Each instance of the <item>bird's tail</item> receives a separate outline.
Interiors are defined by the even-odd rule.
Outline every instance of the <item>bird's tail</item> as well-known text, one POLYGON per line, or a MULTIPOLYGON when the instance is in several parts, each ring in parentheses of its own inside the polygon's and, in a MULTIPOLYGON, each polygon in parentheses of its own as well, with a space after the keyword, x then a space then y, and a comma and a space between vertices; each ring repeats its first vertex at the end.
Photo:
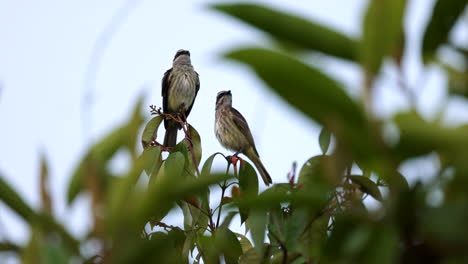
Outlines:
POLYGON ((164 146, 169 147, 173 147, 176 145, 178 129, 177 125, 172 124, 172 122, 169 122, 167 128, 166 126, 166 130, 164 140, 164 146))
POLYGON ((259 172, 266 186, 267 186, 270 184, 272 184, 272 180, 269 174, 264 166, 261 161, 259 157, 252 148, 246 153, 245 153, 248 158, 252 161, 259 172))

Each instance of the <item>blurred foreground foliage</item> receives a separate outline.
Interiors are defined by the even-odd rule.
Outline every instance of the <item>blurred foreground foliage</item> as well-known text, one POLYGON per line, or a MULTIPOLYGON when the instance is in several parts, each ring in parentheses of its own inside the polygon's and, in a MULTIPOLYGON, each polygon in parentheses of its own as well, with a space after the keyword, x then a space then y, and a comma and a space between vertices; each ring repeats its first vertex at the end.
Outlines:
MULTIPOLYGON (((43 160, 41 168, 41 195, 43 203, 40 209, 31 208, 0 176, 0 200, 30 226, 31 236, 27 245, 17 245, 8 241, 0 241, 0 251, 15 254, 25 263, 220 263, 222 259, 226 263, 468 263, 468 161, 468 123, 456 127, 444 125, 442 118, 427 120, 418 113, 416 101, 420 92, 402 83, 397 89, 405 92, 411 109, 384 120, 374 117, 371 106, 376 80, 382 73, 382 66, 386 64, 404 74, 405 44, 404 17, 408 3, 404 0, 371 0, 363 16, 361 40, 350 37, 311 20, 252 3, 214 4, 210 8, 238 19, 262 31, 274 40, 276 49, 264 47, 242 48, 226 53, 225 58, 245 64, 275 93, 311 120, 323 127, 318 140, 323 153, 312 157, 297 170, 294 164, 284 183, 277 183, 260 193, 257 174, 247 160, 232 164, 226 158, 226 172, 213 172, 211 168, 216 157, 224 161, 223 155, 215 152, 202 163, 201 135, 190 124, 184 128, 185 138, 168 154, 155 140, 163 116, 156 115, 140 130, 145 122, 140 99, 128 121, 92 146, 78 165, 70 180, 66 202, 71 205, 79 195, 88 195, 91 203, 92 229, 80 238, 75 238, 54 218, 52 200, 47 191, 47 162, 43 160), (348 96, 344 85, 322 71, 319 62, 313 66, 301 60, 302 55, 315 53, 360 67, 362 71, 362 100, 358 102, 348 96), (438 162, 436 173, 420 171, 425 178, 410 185, 400 171, 403 164, 428 155, 438 162), (117 175, 109 170, 109 162, 121 150, 130 153, 131 161, 127 171, 117 175), (171 209, 179 207, 185 220, 183 226, 175 226, 164 219, 171 209), (244 234, 234 232, 231 224, 237 214, 245 229, 244 234), (389 125, 395 128, 393 140, 387 137, 389 125), (143 175, 148 179, 144 185, 139 177, 143 175), (141 143, 143 152, 136 147, 141 143)), ((446 71, 448 97, 468 97, 468 42, 463 46, 452 43, 450 33, 465 12, 467 0, 437 0, 421 41, 421 62, 427 67, 438 67, 446 71), (452 65, 439 55, 440 47, 448 49, 460 58, 461 64, 452 65)))

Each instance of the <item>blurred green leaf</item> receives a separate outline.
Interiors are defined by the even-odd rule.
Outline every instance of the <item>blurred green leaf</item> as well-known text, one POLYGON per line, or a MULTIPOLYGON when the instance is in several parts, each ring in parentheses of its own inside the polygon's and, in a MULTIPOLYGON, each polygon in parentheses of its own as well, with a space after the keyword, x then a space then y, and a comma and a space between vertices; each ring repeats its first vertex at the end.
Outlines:
POLYGON ((226 263, 234 263, 232 264, 238 263, 239 256, 242 254, 242 248, 240 243, 236 236, 229 228, 230 223, 237 212, 230 212, 225 218, 223 222, 220 226, 215 235, 215 244, 220 249, 224 256, 226 263))
POLYGON ((305 208, 298 208, 291 212, 290 216, 286 218, 285 225, 286 234, 285 235, 285 244, 289 251, 292 252, 296 251, 300 242, 300 238, 303 233, 305 228, 308 223, 306 222, 307 220, 306 215, 307 217, 307 212, 305 208))
POLYGON ((135 145, 138 131, 143 119, 141 115, 142 97, 140 97, 129 120, 124 124, 114 130, 93 145, 84 156, 73 173, 67 191, 67 202, 69 206, 81 191, 82 192, 88 177, 96 177, 99 182, 104 183, 108 181, 109 175, 106 171, 107 164, 112 158, 121 148, 125 148, 129 151, 133 158, 135 158, 135 145))
POLYGON ((0 242, 0 254, 6 252, 11 252, 17 254, 19 254, 23 249, 18 245, 11 242, 1 241, 0 242))
POLYGON ((128 204, 128 198, 144 169, 152 166, 155 162, 155 155, 159 155, 157 154, 160 153, 160 147, 152 147, 144 150, 140 157, 133 163, 128 173, 118 180, 112 182, 112 183, 107 194, 108 195, 107 200, 108 211, 106 212, 110 215, 106 218, 111 221, 107 225, 112 231, 112 228, 119 228, 118 224, 120 220, 121 220, 119 216, 123 210, 125 211, 128 204))
POLYGON ((151 143, 153 138, 157 139, 157 131, 161 123, 164 119, 163 116, 155 116, 147 123, 143 131, 141 140, 143 148, 145 149, 150 146, 151 143))
POLYGON ((90 175, 90 171, 100 171, 104 170, 105 165, 112 157, 125 143, 125 137, 127 133, 127 126, 122 126, 111 133, 99 142, 94 145, 83 158, 73 173, 68 187, 67 198, 67 203, 70 205, 81 191, 83 191, 85 183, 86 177, 90 175))
POLYGON ((255 170, 250 163, 244 160, 239 170, 239 186, 241 193, 241 195, 257 195, 258 193, 258 178, 255 170))
POLYGON ((264 248, 264 242, 267 220, 267 213, 266 209, 260 208, 255 208, 250 211, 250 215, 246 222, 249 227, 250 227, 252 239, 256 249, 258 256, 263 256, 264 248))
POLYGON ((427 122, 415 113, 410 112, 408 113, 402 113, 395 116, 394 120, 400 131, 400 140, 394 149, 399 155, 402 160, 407 158, 421 155, 429 153, 433 151, 441 151, 453 158, 461 153, 465 153, 467 150, 466 146, 468 146, 468 137, 465 136, 468 134, 468 126, 462 126, 454 128, 448 127, 443 127, 439 124, 427 122))
POLYGON ((319 144, 323 154, 325 155, 328 150, 330 144, 331 138, 331 134, 329 130, 324 127, 323 127, 320 132, 319 137, 319 144))
POLYGON ((0 174, 0 199, 3 203, 27 222, 30 223, 35 214, 32 208, 27 205, 24 201, 15 191, 4 179, 4 177, 0 174))
POLYGON ((184 232, 177 228, 171 230, 167 233, 159 232, 151 233, 151 240, 145 240, 137 237, 130 241, 115 240, 115 245, 113 245, 112 253, 107 260, 110 263, 122 264, 143 263, 186 263, 186 261, 181 253, 182 248, 185 240, 184 232))
POLYGON ((420 231, 430 242, 436 245, 455 250, 457 248, 463 248, 468 242, 468 228, 466 224, 466 220, 468 216, 468 202, 465 200, 459 200, 445 204, 438 208, 428 208, 422 211, 420 231))
POLYGON ((160 169, 163 163, 162 157, 162 153, 161 149, 158 145, 157 147, 149 147, 144 150, 142 154, 142 156, 147 154, 147 158, 144 158, 145 162, 145 171, 149 178, 149 184, 152 184, 156 179, 160 169))
POLYGON ((375 183, 368 178, 363 176, 357 175, 351 175, 347 177, 349 177, 353 183, 358 184, 363 192, 368 194, 372 196, 375 200, 382 201, 382 196, 378 187, 375 183))
POLYGON ((251 249, 245 252, 241 255, 239 260, 239 264, 248 264, 257 263, 261 263, 261 259, 256 249, 255 248, 251 248, 251 249))
POLYGON ((48 181, 49 177, 49 168, 48 164, 47 159, 44 153, 42 153, 40 159, 40 184, 41 204, 42 210, 47 213, 52 215, 53 214, 52 207, 52 201, 49 190, 49 185, 48 181))
POLYGON ((203 178, 190 178, 182 180, 178 179, 177 173, 181 173, 183 168, 175 168, 180 165, 183 158, 182 154, 178 153, 172 153, 171 155, 177 154, 172 165, 167 166, 172 169, 168 169, 164 165, 159 174, 163 173, 165 176, 159 175, 157 181, 149 187, 149 190, 144 197, 143 201, 138 204, 138 211, 134 218, 140 221, 153 217, 158 218, 164 216, 172 207, 175 201, 184 198, 187 194, 194 195, 198 195, 211 185, 234 177, 232 175, 218 174, 213 174, 209 177, 203 178))
POLYGON ((132 113, 127 123, 127 134, 125 138, 125 146, 131 155, 132 159, 136 159, 137 155, 137 151, 136 147, 138 140, 139 136, 138 135, 142 126, 144 121, 144 117, 142 113, 143 103, 146 95, 140 95, 138 98, 136 103, 132 111, 132 113))
MULTIPOLYGON (((219 154, 217 153, 216 153, 208 157, 203 166, 202 169, 201 173, 200 178, 208 178, 211 174, 211 170, 214 158, 219 154)), ((208 212, 210 210, 209 203, 210 190, 207 188, 203 194, 202 193, 201 198, 202 206, 201 204, 202 209, 208 212)))
POLYGON ((426 27, 423 39, 422 52, 424 63, 427 63, 434 59, 437 49, 443 44, 447 42, 451 31, 458 19, 463 13, 468 2, 467 0, 437 0, 432 11, 431 18, 426 27))
POLYGON ((311 188, 316 192, 322 192, 330 189, 331 185, 339 181, 337 177, 337 171, 334 170, 333 159, 331 156, 325 155, 319 155, 311 158, 304 164, 299 173, 298 183, 304 185, 310 192, 309 188, 311 188))
POLYGON ((365 124, 365 119, 362 111, 349 97, 344 91, 342 86, 333 79, 314 68, 290 57, 274 51, 260 48, 248 48, 229 52, 226 57, 246 64, 252 67, 260 78, 266 82, 273 90, 289 103, 305 114, 309 117, 323 125, 330 125, 331 120, 336 120, 340 124, 345 126, 350 134, 359 133, 361 138, 365 124))
POLYGON ((78 242, 68 233, 66 229, 53 218, 47 214, 39 214, 34 211, 3 179, 3 178, 0 174, 0 200, 8 207, 21 217, 29 226, 38 225, 36 226, 45 232, 57 233, 62 240, 65 245, 74 253, 78 255, 79 253, 78 246, 78 242))
MULTIPOLYGON (((449 84, 448 86, 450 94, 464 96, 462 97, 468 98, 468 69, 467 69, 463 71, 455 68, 447 64, 441 63, 441 66, 444 68, 448 78, 449 84)), ((468 65, 468 56, 467 58, 467 67, 468 65)))
POLYGON ((244 235, 237 233, 234 234, 239 238, 239 239, 242 249, 242 250, 244 253, 248 251, 254 247, 252 245, 248 238, 244 235))
POLYGON ((313 215, 309 221, 313 220, 312 221, 305 231, 304 237, 301 241, 303 248, 304 246, 305 255, 312 259, 319 259, 324 252, 324 246, 327 240, 328 236, 328 227, 330 219, 330 215, 324 214, 320 216, 313 215))
POLYGON ((255 27, 267 33, 282 42, 291 43, 299 47, 320 52, 343 59, 352 61, 356 60, 356 42, 351 38, 318 23, 310 21, 300 17, 277 10, 265 7, 260 5, 248 3, 224 3, 211 5, 211 8, 223 12, 255 27))
POLYGON ((404 13, 406 5, 406 0, 379 0, 377 1, 370 1, 363 22, 363 33, 360 52, 361 62, 365 70, 369 77, 377 75, 380 70, 383 61, 386 56, 393 55, 401 43, 404 13))

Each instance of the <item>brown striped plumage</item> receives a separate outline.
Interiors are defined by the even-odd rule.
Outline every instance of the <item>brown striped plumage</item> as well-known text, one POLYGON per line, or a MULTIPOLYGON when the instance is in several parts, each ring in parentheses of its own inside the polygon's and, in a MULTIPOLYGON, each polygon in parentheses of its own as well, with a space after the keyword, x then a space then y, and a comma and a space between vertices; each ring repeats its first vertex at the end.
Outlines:
MULTIPOLYGON (((163 109, 164 113, 173 114, 179 113, 181 110, 184 112, 182 116, 188 117, 192 108, 200 86, 199 78, 197 72, 195 72, 190 59, 190 54, 188 50, 179 50, 175 55, 172 68, 166 71, 163 78, 162 83, 163 109)), ((164 141, 164 145, 168 147, 172 147, 176 145, 178 130, 182 127, 176 121, 165 119, 164 123, 166 130, 164 141)))
POLYGON ((260 160, 258 152, 255 146, 255 143, 246 120, 236 109, 232 107, 232 95, 230 91, 222 91, 218 93, 216 103, 215 126, 215 134, 218 140, 224 147, 237 153, 242 153, 248 157, 254 164, 260 173, 265 184, 268 185, 272 183, 271 177, 260 160))

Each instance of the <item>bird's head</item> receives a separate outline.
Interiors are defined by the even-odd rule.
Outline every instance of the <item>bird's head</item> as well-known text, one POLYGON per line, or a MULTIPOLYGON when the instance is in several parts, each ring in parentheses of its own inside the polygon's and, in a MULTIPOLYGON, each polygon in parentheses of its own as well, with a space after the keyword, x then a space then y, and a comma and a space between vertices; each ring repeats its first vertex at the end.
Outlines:
POLYGON ((230 90, 226 91, 222 91, 218 92, 216 100, 216 105, 217 107, 221 105, 231 105, 232 103, 232 95, 230 90))
POLYGON ((188 50, 180 49, 176 52, 176 53, 173 60, 174 63, 179 62, 190 62, 190 52, 188 50))

